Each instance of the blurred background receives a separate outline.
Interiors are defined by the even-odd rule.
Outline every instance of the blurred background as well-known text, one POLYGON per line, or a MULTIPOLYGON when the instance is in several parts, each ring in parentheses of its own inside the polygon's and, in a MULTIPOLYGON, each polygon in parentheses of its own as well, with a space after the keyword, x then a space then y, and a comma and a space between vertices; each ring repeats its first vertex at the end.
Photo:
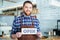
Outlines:
MULTIPOLYGON (((34 7, 32 13, 32 15, 36 15, 40 22, 40 25, 39 26, 43 35, 44 36, 48 36, 48 32, 50 31, 54 31, 59 30, 59 31, 56 32, 56 36, 57 35, 60 35, 60 5, 60 0, 29 0, 33 3, 34 7), (58 33, 59 33, 59 34, 58 34, 58 33)), ((24 1, 27 1, 25 0, 0 0, 0 34, 1 36, 3 32, 5 34, 3 35, 10 36, 10 34, 12 26, 13 21, 15 17, 20 15, 20 13, 22 10, 22 6, 24 1)), ((1 40, 2 40, 2 38, 0 39, 1 40)), ((5 40, 5 39, 4 38, 4 40, 5 40)))

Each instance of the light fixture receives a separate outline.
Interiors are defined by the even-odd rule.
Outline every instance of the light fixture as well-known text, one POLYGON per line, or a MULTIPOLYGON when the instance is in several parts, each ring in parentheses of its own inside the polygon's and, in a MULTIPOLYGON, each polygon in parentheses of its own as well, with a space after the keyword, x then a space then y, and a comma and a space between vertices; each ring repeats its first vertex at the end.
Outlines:
POLYGON ((50 5, 60 7, 60 1, 56 0, 50 0, 49 3, 50 5))
POLYGON ((37 14, 39 12, 37 8, 33 8, 33 9, 32 13, 35 14, 37 14))

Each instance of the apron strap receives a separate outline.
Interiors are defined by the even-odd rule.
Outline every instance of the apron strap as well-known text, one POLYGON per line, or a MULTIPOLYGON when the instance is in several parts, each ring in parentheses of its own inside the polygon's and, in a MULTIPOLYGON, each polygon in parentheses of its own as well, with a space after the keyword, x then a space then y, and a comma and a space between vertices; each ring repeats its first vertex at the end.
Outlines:
POLYGON ((32 24, 34 27, 34 23, 32 18, 31 16, 32 24))

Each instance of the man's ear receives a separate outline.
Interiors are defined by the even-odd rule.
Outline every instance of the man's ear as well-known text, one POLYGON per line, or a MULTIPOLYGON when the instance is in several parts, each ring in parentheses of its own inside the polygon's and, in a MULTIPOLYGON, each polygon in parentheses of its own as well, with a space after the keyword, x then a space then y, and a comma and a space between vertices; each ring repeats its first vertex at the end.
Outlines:
POLYGON ((22 11, 24 11, 24 7, 22 7, 22 11))

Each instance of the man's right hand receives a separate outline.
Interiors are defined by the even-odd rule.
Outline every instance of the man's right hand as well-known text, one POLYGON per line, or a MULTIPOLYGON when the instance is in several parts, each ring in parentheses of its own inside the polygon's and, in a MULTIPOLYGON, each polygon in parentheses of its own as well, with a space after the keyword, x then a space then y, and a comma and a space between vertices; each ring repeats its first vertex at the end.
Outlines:
POLYGON ((15 33, 17 34, 12 34, 12 39, 20 38, 22 35, 22 33, 20 32, 15 33))

